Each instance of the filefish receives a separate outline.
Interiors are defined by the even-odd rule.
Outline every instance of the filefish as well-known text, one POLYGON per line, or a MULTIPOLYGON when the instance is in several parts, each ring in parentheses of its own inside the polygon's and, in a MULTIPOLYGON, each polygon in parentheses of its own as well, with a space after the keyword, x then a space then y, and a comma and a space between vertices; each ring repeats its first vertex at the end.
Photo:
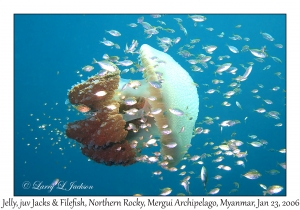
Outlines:
POLYGON ((165 188, 161 190, 161 194, 159 195, 165 195, 163 196, 169 195, 172 191, 172 189, 168 187, 166 188, 165 188))
POLYGON ((281 172, 275 169, 272 169, 268 171, 264 171, 271 175, 276 175, 280 173, 281 172))
POLYGON ((241 175, 247 178, 252 180, 255 179, 259 178, 261 175, 257 170, 253 169, 251 170, 243 175, 241 175))
POLYGON ((269 187, 268 188, 265 192, 264 190, 263 193, 264 197, 267 193, 270 195, 276 194, 282 191, 283 189, 283 187, 278 185, 273 185, 269 187))
POLYGON ((254 142, 250 142, 250 143, 248 142, 246 142, 254 147, 260 147, 264 145, 262 143, 257 141, 252 141, 254 142))

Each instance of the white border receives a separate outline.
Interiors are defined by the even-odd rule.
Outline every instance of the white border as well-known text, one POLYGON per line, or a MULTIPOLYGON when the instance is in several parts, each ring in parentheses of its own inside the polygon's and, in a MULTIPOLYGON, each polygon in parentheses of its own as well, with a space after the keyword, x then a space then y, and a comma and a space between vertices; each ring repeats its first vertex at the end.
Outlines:
MULTIPOLYGON (((238 0, 230 1, 182 1, 163 1, 159 0, 143 1, 116 1, 61 1, 54 0, 48 1, 42 1, 2 0, 0 3, 0 31, 1 37, 0 42, 1 74, 2 72, 1 89, 1 97, 6 99, 1 104, 2 109, 1 130, 2 135, 1 142, 2 149, 1 152, 0 164, 1 168, 0 173, 1 174, 0 207, 2 204, 2 199, 6 199, 13 196, 13 14, 16 13, 159 13, 216 13, 287 13, 287 70, 287 97, 288 101, 287 118, 287 148, 288 160, 287 197, 267 197, 263 200, 294 200, 300 198, 299 190, 300 186, 299 177, 300 172, 299 167, 299 139, 299 111, 299 81, 298 77, 299 73, 299 17, 297 9, 298 5, 292 3, 297 1, 260 0, 242 1, 238 0)), ((252 200, 256 197, 228 197, 228 199, 241 200, 252 200)), ((31 199, 34 197, 15 197, 14 200, 27 199, 31 199)), ((206 200, 216 199, 220 199, 220 197, 206 197, 206 200)), ((119 200, 124 198, 118 197, 110 197, 111 200, 119 200)), ((156 197, 156 200, 169 199, 165 198, 156 197)), ((133 209, 128 206, 123 209, 133 209)), ((43 198, 37 197, 38 201, 43 198)), ((51 196, 46 198, 50 200, 51 196)), ((129 198, 133 200, 136 198, 129 198)))

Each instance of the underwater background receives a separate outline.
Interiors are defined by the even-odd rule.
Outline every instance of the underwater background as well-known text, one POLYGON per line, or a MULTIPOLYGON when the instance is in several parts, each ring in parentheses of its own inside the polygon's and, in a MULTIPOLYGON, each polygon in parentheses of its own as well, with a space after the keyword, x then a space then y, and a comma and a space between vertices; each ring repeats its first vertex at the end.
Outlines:
MULTIPOLYGON (((180 43, 172 45, 167 52, 187 71, 198 85, 197 89, 200 101, 199 112, 195 125, 210 129, 210 133, 196 135, 192 140, 188 153, 191 155, 212 154, 202 160, 208 172, 207 191, 221 183, 219 195, 263 195, 260 183, 268 186, 279 185, 285 188, 278 195, 286 195, 286 171, 277 164, 286 162, 286 154, 277 151, 286 147, 286 15, 229 15, 203 14, 207 19, 195 27, 192 19, 186 14, 167 14, 155 19, 150 14, 123 15, 14 15, 14 195, 99 195, 112 196, 141 194, 146 195, 159 195, 162 188, 171 187, 173 196, 179 193, 188 194, 180 183, 183 177, 179 175, 181 165, 186 164, 187 175, 191 176, 189 187, 191 195, 207 195, 199 176, 202 165, 189 160, 184 160, 178 164, 178 171, 172 172, 163 169, 155 163, 137 163, 126 167, 120 166, 107 166, 90 161, 81 153, 79 144, 75 147, 70 146, 76 142, 65 137, 65 124, 85 117, 72 108, 70 112, 65 103, 68 91, 73 85, 95 74, 101 69, 94 64, 95 69, 90 72, 82 71, 82 67, 91 64, 93 58, 100 60, 105 53, 121 57, 128 56, 131 61, 137 61, 137 55, 124 54, 126 42, 129 46, 133 40, 137 40, 140 46, 146 43, 159 50, 156 37, 181 37, 180 43), (208 68, 201 67, 204 72, 193 71, 187 59, 178 54, 179 48, 197 38, 201 40, 189 51, 193 54, 207 54, 201 46, 214 45, 218 47, 211 56, 216 65, 208 64, 208 68), (243 159, 245 167, 235 165, 236 157, 223 155, 225 159, 219 164, 211 161, 216 158, 212 147, 232 138, 245 142, 239 149, 248 153, 247 160, 243 159), (79 190, 62 190, 58 189, 48 190, 24 189, 24 182, 40 181, 45 185, 50 185, 56 179, 68 182, 93 186, 93 189, 79 190), (240 65, 249 66, 248 62, 254 62, 253 69, 246 81, 241 82, 241 93, 233 96, 229 99, 224 98, 222 94, 232 89, 227 86, 234 82, 233 78, 246 72, 240 65), (147 39, 141 24, 134 28, 126 24, 137 23, 137 19, 142 16, 151 25, 174 29, 175 33, 161 32, 147 39), (250 52, 241 52, 244 45, 259 49, 266 45, 268 56, 264 62, 258 62, 250 52), (221 75, 215 74, 216 66, 229 62, 239 69, 235 75, 225 73, 221 75), (280 112, 278 121, 252 110, 260 108, 280 112), (257 139, 265 139, 269 144, 257 148, 246 143, 254 141, 247 135, 257 135, 257 139), (241 176, 252 169, 257 169, 262 175, 259 179, 251 180, 241 176), (221 134, 219 123, 230 119, 242 122, 231 127, 224 127, 221 134), (104 37, 120 45, 121 49, 112 48, 99 43, 104 37), (210 125, 197 123, 203 121, 205 116, 221 118, 210 125), (184 35, 174 18, 180 18, 189 35, 184 35), (104 30, 117 30, 123 35, 114 38, 104 30), (261 31, 270 34, 276 39, 270 42, 262 37, 261 31), (235 34, 250 38, 250 41, 229 39, 235 34), (235 55, 228 49, 227 44, 237 47, 240 52, 235 55), (231 171, 226 171, 215 168, 220 164, 231 166, 231 171), (219 86, 220 93, 209 94, 204 92, 219 86), (266 172, 272 169, 278 170, 280 174, 272 175, 266 172), (224 80, 223 84, 212 84, 213 79, 224 80), (218 60, 218 56, 230 55, 229 59, 218 60), (157 176, 151 173, 160 169, 163 175, 157 176), (220 105, 226 100, 232 104, 228 107, 220 105), (282 62, 275 62, 270 56, 278 57, 282 62), (213 146, 204 146, 205 142, 214 142, 213 146), (263 99, 272 100, 273 104, 266 104, 263 99), (235 105, 236 100, 241 104, 242 110, 235 105), (218 174, 223 178, 219 180, 212 178, 218 174), (278 48, 273 44, 282 44, 284 48, 278 48), (276 92, 271 89, 276 86, 281 87, 276 92), (225 32, 223 38, 217 37, 221 32, 225 32), (164 21, 166 26, 159 24, 157 20, 164 21), (271 65, 271 69, 263 70, 267 65, 271 65), (258 93, 252 93, 252 89, 259 89, 258 93), (238 189, 233 182, 239 183, 238 189), (257 85, 262 83, 263 89, 257 85), (262 98, 254 98, 258 94, 262 98), (282 122, 282 126, 274 125, 282 122), (230 193, 235 187, 237 191, 230 193), (280 77, 274 74, 280 72, 280 77), (213 27, 213 31, 206 30, 213 27), (240 28, 235 27, 240 24, 240 28)), ((142 79, 142 73, 133 74, 129 72, 120 76, 130 79, 142 79)), ((159 146, 143 150, 143 153, 150 156, 152 152, 159 150, 159 146)))

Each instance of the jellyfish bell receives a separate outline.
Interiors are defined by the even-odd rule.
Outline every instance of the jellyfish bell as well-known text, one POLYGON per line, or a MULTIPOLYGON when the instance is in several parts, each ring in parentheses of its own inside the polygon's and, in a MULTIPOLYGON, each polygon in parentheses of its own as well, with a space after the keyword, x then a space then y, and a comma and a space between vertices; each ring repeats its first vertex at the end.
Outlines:
POLYGON ((177 116, 167 111, 158 114, 154 116, 156 124, 159 130, 162 131, 164 125, 167 125, 173 132, 167 135, 161 135, 160 142, 161 140, 161 150, 162 156, 169 155, 173 157, 173 160, 168 160, 168 167, 172 167, 179 163, 182 158, 188 150, 188 146, 191 142, 195 122, 198 116, 199 106, 199 100, 196 87, 193 85, 193 81, 189 74, 169 55, 163 52, 157 50, 148 45, 145 44, 140 47, 140 56, 142 63, 145 68, 143 72, 144 79, 147 81, 158 81, 158 75, 162 75, 164 81, 161 88, 155 88, 150 85, 148 89, 151 96, 155 96, 158 100, 148 102, 152 108, 160 108, 163 110, 167 110, 176 108, 184 111, 186 115, 184 116, 177 116), (176 142, 178 146, 171 148, 164 146, 172 142, 176 142), (184 125, 186 131, 179 132, 184 125), (151 60, 155 55, 159 59, 151 60))
POLYGON ((82 153, 97 162, 109 165, 130 165, 143 158, 137 158, 148 140, 155 136, 159 136, 160 142, 160 151, 164 161, 168 162, 167 167, 170 168, 178 164, 186 153, 190 145, 195 123, 198 116, 199 100, 196 88, 191 77, 172 57, 165 53, 157 50, 145 44, 140 47, 140 58, 143 68, 143 80, 136 81, 134 86, 132 81, 121 78, 119 69, 113 72, 108 72, 104 76, 96 75, 81 83, 74 86, 68 94, 70 103, 74 105, 80 105, 86 108, 94 111, 94 114, 86 119, 67 124, 66 133, 68 137, 74 139, 82 144, 82 153), (173 115, 168 109, 182 110, 184 115, 173 115), (94 94, 101 90, 107 93, 100 97, 94 94), (114 109, 108 109, 110 105, 114 105, 114 109), (183 126, 185 132, 180 132, 183 126), (167 146, 172 144, 176 146, 167 146))

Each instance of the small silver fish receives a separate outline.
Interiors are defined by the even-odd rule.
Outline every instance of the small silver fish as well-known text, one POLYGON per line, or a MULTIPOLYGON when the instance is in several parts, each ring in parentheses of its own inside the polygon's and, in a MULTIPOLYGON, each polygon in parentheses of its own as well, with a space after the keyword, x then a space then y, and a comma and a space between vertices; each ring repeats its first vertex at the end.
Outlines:
POLYGON ((102 69, 110 72, 114 72, 118 70, 118 67, 114 64, 112 62, 105 60, 101 61, 97 61, 94 57, 93 62, 94 63, 100 64, 99 65, 102 69))
POLYGON ((184 132, 185 127, 183 126, 179 132, 180 133, 184 132))
POLYGON ((239 102, 237 101, 236 100, 236 104, 238 108, 242 109, 242 108, 239 102))
POLYGON ((129 98, 125 99, 124 103, 127 105, 133 105, 137 103, 136 99, 134 98, 136 97, 127 97, 129 98))
POLYGON ((102 43, 107 46, 113 46, 116 45, 112 42, 108 40, 105 39, 107 38, 103 38, 103 39, 104 40, 99 42, 102 43))
POLYGON ((206 168, 203 166, 202 165, 200 177, 203 184, 205 191, 206 189, 206 187, 208 179, 208 174, 206 168))
POLYGON ((258 49, 249 49, 249 50, 251 53, 252 54, 257 57, 260 58, 266 58, 267 56, 267 54, 265 52, 258 49))
POLYGON ((184 112, 182 110, 174 108, 173 110, 173 108, 169 108, 169 111, 173 114, 179 116, 183 116, 184 114, 184 112))
POLYGON ((59 180, 60 179, 55 179, 51 184, 52 187, 56 186, 58 184, 59 180))
POLYGON ((234 53, 239 53, 239 51, 236 47, 228 45, 227 45, 230 51, 234 53))
POLYGON ((263 38, 267 39, 269 41, 274 41, 275 40, 270 34, 261 32, 259 33, 262 34, 263 38))
POLYGON ((261 175, 257 170, 251 169, 253 170, 251 170, 248 172, 242 175, 243 176, 247 178, 252 180, 255 179, 259 178, 261 175))
POLYGON ((280 192, 283 190, 283 187, 278 185, 273 185, 269 187, 268 188, 266 191, 263 191, 263 195, 270 194, 268 195, 272 195, 280 192))
POLYGON ((217 194, 220 190, 220 188, 215 188, 211 190, 209 190, 211 191, 206 194, 211 195, 217 194))
POLYGON ((124 66, 129 66, 133 64, 134 63, 130 60, 125 60, 121 61, 117 61, 119 62, 116 64, 124 66))
POLYGON ((105 91, 99 91, 95 93, 95 95, 100 97, 103 96, 104 96, 108 93, 105 91))
POLYGON ((137 24, 133 23, 128 24, 129 27, 137 27, 137 24))
POLYGON ((153 87, 158 89, 162 87, 162 84, 160 82, 154 81, 149 81, 149 84, 153 87))
POLYGON ((190 182, 187 180, 183 180, 181 183, 181 185, 185 188, 186 192, 190 195, 189 186, 190 182))
POLYGON ((89 65, 85 66, 81 69, 84 71, 89 72, 93 70, 95 68, 92 66, 89 65))
POLYGON ((160 108, 156 108, 151 110, 151 114, 154 115, 158 114, 163 110, 160 108))
POLYGON ((171 142, 167 144, 162 144, 165 146, 169 148, 174 148, 178 145, 177 144, 176 142, 171 142))
POLYGON ((109 31, 105 31, 107 32, 113 36, 121 36, 121 33, 115 30, 111 30, 109 31))
POLYGON ((260 186, 261 187, 265 190, 267 190, 267 187, 263 184, 259 184, 260 186))
POLYGON ((250 74, 252 70, 252 65, 250 65, 246 70, 243 76, 241 77, 246 78, 250 75, 250 74))

